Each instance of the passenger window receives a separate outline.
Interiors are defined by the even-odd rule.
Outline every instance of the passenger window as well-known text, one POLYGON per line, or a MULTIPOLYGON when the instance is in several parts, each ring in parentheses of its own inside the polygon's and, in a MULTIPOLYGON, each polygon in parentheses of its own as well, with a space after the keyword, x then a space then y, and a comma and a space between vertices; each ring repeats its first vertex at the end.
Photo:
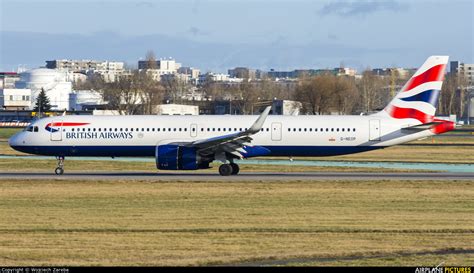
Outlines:
POLYGON ((157 131, 160 132, 160 128, 157 128, 157 131))
POLYGON ((342 128, 342 132, 346 131, 344 130, 346 129, 342 128))
POLYGON ((330 131, 328 130, 330 129, 326 128, 326 132, 330 131))
POLYGON ((357 129, 353 128, 353 132, 357 131, 355 130, 357 129))
POLYGON ((87 131, 90 132, 91 130, 91 128, 88 128, 87 131))
POLYGON ((150 128, 147 128, 147 132, 151 131, 150 130, 150 128))
POLYGON ((118 129, 121 131, 123 131, 123 128, 118 129))
POLYGON ((70 130, 73 132, 76 130, 73 128, 70 130))
POLYGON ((293 128, 293 131, 296 132, 296 128, 293 128))
POLYGON ((204 128, 201 128, 201 132, 205 131, 204 130, 204 128))
POLYGON ((155 130, 155 128, 152 128, 153 133, 155 130))
POLYGON ((307 128, 304 128, 304 132, 308 131, 307 130, 307 128))
POLYGON ((118 129, 116 128, 114 128, 115 133, 118 129))
POLYGON ((210 130, 210 128, 207 128, 208 133, 210 130))
POLYGON ((292 131, 291 130, 291 128, 288 128, 288 132, 292 131))
POLYGON ((339 128, 337 128, 336 131, 339 132, 339 128))

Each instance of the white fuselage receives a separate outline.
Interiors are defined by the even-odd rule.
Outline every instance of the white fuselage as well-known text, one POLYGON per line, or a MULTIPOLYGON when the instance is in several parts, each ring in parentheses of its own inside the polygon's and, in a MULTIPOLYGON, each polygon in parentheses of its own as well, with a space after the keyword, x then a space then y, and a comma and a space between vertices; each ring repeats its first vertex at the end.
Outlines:
MULTIPOLYGON (((40 119, 30 124, 38 130, 20 132, 10 139, 10 145, 15 149, 28 153, 59 156, 154 156, 156 146, 170 143, 195 141, 234 133, 248 129, 259 116, 206 116, 64 116, 40 119)), ((261 131, 252 136, 252 145, 265 147, 271 151, 271 156, 323 156, 355 153, 394 145, 433 135, 430 130, 411 132, 401 129, 420 123, 414 119, 405 119, 401 120, 380 116, 274 116, 267 117, 261 131)))

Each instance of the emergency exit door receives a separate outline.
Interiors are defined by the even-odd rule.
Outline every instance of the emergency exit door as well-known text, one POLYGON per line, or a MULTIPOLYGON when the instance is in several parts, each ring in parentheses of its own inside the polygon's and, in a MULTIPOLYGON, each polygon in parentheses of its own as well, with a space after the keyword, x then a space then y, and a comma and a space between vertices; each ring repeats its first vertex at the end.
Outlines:
POLYGON ((381 135, 380 120, 370 120, 369 123, 369 140, 372 141, 380 141, 381 139, 381 135))
POLYGON ((282 137, 282 124, 276 122, 271 124, 271 139, 274 141, 281 141, 282 137))

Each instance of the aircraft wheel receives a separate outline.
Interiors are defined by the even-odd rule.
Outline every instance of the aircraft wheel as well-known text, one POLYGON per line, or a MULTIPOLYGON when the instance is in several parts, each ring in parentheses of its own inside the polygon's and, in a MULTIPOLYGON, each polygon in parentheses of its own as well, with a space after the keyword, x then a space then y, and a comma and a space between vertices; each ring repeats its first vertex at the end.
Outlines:
POLYGON ((58 175, 62 175, 64 173, 64 169, 58 167, 58 168, 55 169, 55 174, 58 175))
POLYGON ((230 165, 232 168, 232 173, 230 174, 234 175, 238 174, 240 169, 238 164, 232 163, 230 163, 230 165))
POLYGON ((219 168, 219 172, 221 176, 228 176, 232 174, 233 173, 233 169, 231 165, 229 164, 222 164, 219 168))

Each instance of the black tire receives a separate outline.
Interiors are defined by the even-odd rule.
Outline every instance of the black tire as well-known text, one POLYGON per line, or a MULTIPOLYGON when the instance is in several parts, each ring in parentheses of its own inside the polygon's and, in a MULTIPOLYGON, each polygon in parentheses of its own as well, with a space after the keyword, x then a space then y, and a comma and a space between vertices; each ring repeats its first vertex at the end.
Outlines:
POLYGON ((55 169, 55 174, 58 175, 62 175, 64 173, 64 169, 58 167, 58 168, 55 169))
POLYGON ((238 174, 240 170, 239 165, 234 163, 230 163, 230 164, 232 168, 232 173, 230 174, 235 175, 237 175, 238 174))
POLYGON ((221 176, 228 176, 232 174, 233 170, 232 166, 229 164, 222 164, 219 168, 219 172, 221 176))

